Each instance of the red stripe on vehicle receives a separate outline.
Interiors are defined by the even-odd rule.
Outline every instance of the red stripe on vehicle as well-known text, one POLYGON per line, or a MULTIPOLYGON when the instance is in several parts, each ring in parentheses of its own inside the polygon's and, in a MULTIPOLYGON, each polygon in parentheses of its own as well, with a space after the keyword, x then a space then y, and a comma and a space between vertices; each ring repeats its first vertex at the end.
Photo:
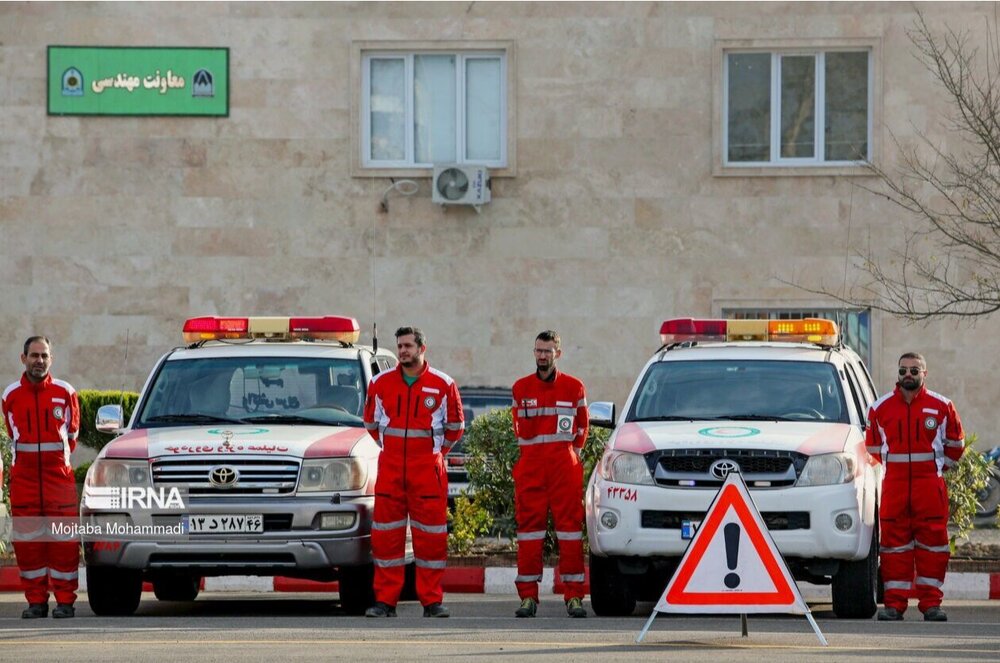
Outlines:
POLYGON ((620 428, 614 442, 614 449, 636 453, 644 454, 655 450, 655 446, 649 436, 640 424, 634 423, 627 423, 620 428))
POLYGON ((130 432, 111 442, 107 446, 106 458, 139 458, 144 459, 148 458, 148 437, 147 430, 143 429, 130 432))
POLYGON ((321 457, 341 457, 350 456, 353 448, 358 441, 369 434, 362 429, 345 429, 316 441, 307 448, 304 454, 304 458, 321 457))

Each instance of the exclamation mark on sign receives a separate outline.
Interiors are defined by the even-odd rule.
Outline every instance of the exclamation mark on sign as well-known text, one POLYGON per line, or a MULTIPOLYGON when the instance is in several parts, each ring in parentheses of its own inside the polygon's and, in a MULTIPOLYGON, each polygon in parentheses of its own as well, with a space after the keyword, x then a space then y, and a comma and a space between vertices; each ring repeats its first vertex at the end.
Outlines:
MULTIPOLYGON (((724 531, 727 565, 730 571, 735 570, 737 566, 740 537, 741 531, 739 525, 735 523, 729 523, 724 527, 724 531)), ((724 579, 724 583, 728 588, 734 589, 740 585, 740 578, 738 574, 731 572, 726 575, 724 579)))

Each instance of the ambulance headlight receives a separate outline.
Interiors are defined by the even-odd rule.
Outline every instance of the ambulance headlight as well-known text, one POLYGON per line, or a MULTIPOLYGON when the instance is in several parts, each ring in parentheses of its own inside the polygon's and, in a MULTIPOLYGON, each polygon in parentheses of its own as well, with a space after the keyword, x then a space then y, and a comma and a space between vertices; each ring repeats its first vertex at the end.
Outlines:
POLYGON ((365 465, 358 458, 337 458, 333 459, 323 459, 307 460, 303 462, 301 469, 298 488, 298 492, 317 492, 358 490, 364 486, 367 480, 367 473, 365 465))
POLYGON ((855 460, 852 455, 841 453, 834 454, 824 454, 809 457, 796 484, 798 487, 832 485, 848 483, 853 480, 855 472, 855 460))
POLYGON ((619 483, 649 485, 655 484, 643 455, 621 451, 610 451, 604 457, 601 464, 601 475, 603 479, 619 483))
POLYGON ((105 458, 96 460, 88 471, 85 481, 85 486, 98 487, 121 487, 138 486, 142 487, 149 486, 149 469, 147 461, 122 460, 105 458))

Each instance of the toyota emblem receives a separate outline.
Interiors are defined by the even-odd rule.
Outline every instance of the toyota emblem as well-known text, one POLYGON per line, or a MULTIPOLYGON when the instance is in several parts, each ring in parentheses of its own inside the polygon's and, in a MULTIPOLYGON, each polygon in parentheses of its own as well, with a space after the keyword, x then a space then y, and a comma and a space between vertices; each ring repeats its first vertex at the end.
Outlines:
POLYGON ((209 473, 209 480, 212 485, 226 488, 231 487, 236 484, 239 478, 239 473, 235 468, 228 466, 219 466, 211 469, 209 473))
POLYGON ((740 467, 737 462, 729 459, 721 459, 716 461, 710 466, 709 470, 712 475, 718 479, 723 480, 731 473, 739 473, 740 467))

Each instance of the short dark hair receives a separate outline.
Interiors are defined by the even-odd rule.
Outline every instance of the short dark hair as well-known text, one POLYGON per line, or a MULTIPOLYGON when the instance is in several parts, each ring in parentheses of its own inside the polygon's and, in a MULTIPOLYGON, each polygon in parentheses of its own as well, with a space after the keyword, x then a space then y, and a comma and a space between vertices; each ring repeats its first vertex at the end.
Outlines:
POLYGON ((39 341, 44 342, 48 345, 50 349, 52 345, 50 341, 47 337, 39 335, 35 335, 28 338, 24 343, 23 350, 23 354, 26 355, 28 354, 30 345, 34 343, 39 341))
POLYGON ((425 336, 420 328, 408 326, 404 326, 397 329, 394 336, 398 339, 403 336, 408 335, 413 335, 417 346, 425 346, 425 336))
POLYGON ((554 342, 557 349, 561 347, 561 339, 558 333, 553 330, 545 330, 536 335, 536 341, 539 340, 547 342, 554 342))
POLYGON ((913 359, 918 360, 925 370, 927 366, 925 358, 919 353, 915 352, 906 352, 900 356, 898 361, 905 359, 913 359))

